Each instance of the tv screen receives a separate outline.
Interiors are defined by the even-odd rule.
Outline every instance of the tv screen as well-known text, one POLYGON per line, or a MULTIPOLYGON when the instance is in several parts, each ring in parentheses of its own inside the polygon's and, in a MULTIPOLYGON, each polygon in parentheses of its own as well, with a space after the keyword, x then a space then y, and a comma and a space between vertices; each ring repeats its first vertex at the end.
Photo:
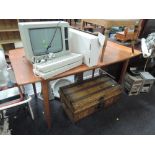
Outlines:
POLYGON ((30 39, 31 44, 34 55, 34 56, 38 56, 46 54, 46 52, 47 48, 51 41, 54 35, 54 37, 54 38, 52 42, 51 46, 48 50, 48 53, 55 53, 59 52, 63 50, 63 46, 62 37, 61 29, 59 26, 56 30, 56 27, 51 27, 53 28, 49 27, 51 28, 36 28, 32 29, 34 28, 29 29, 29 33, 30 39), (54 34, 54 32, 55 33, 55 37, 54 34))

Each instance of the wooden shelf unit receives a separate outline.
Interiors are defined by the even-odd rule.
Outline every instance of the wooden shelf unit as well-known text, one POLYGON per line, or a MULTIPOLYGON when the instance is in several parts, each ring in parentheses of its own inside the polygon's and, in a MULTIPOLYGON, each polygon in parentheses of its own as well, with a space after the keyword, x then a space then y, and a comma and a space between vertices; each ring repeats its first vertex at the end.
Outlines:
POLYGON ((19 39, 16 39, 12 40, 6 40, 0 41, 0 45, 1 43, 3 47, 3 44, 7 44, 19 42, 21 40, 19 39))
POLYGON ((0 27, 0 32, 10 32, 19 31, 18 28, 15 27, 11 28, 6 28, 0 27))
POLYGON ((21 40, 19 31, 18 26, 18 20, 16 19, 0 19, 0 43, 2 46, 4 50, 8 50, 13 48, 15 46, 13 45, 16 41, 17 42, 21 40))

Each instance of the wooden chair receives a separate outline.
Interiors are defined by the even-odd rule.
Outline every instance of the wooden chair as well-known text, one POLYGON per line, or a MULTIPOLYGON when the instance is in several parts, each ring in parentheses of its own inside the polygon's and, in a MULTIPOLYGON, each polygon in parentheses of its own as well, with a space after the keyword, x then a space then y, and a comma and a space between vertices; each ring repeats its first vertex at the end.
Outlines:
POLYGON ((7 84, 3 87, 2 88, 1 90, 0 88, 0 112, 2 119, 4 119, 4 115, 3 114, 4 110, 6 110, 10 108, 22 105, 26 105, 30 112, 32 118, 34 121, 34 117, 33 112, 31 108, 30 101, 31 101, 31 97, 25 94, 21 88, 20 86, 17 86, 13 73, 13 71, 11 67, 12 66, 8 66, 7 68, 7 72, 8 72, 10 78, 8 79, 11 79, 7 82, 12 84, 7 84))
POLYGON ((104 34, 104 32, 105 28, 103 26, 99 26, 92 24, 88 24, 86 23, 83 28, 85 31, 89 31, 96 35, 97 35, 99 31, 101 33, 104 34))
POLYGON ((7 109, 22 105, 25 105, 26 108, 29 109, 30 114, 32 119, 34 120, 34 115, 30 104, 31 98, 31 97, 24 94, 23 93, 20 87, 15 86, 15 87, 5 89, 5 90, 0 91, 0 109, 1 119, 4 119, 4 115, 3 114, 4 110, 8 110, 7 109))
POLYGON ((139 24, 134 26, 134 28, 135 29, 131 30, 127 27, 125 27, 124 31, 120 32, 117 32, 115 36, 117 40, 124 42, 126 41, 130 41, 137 40, 138 37, 140 32, 141 26, 141 22, 139 22, 139 24))

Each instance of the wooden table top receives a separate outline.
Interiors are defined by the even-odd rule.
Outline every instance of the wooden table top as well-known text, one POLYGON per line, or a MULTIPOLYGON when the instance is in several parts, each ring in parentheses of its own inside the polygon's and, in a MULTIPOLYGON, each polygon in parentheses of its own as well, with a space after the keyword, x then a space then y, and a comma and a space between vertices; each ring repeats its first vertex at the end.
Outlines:
MULTIPOLYGON (((85 65, 84 64, 65 72, 55 76, 49 79, 49 80, 53 80, 68 76, 77 74, 78 73, 90 70, 92 69, 106 66, 123 61, 139 55, 142 53, 136 49, 133 55, 132 52, 131 48, 124 46, 118 44, 110 41, 108 41, 107 44, 105 51, 104 56, 103 62, 98 62, 98 65, 93 67, 89 67, 85 65)), ((26 59, 24 49, 22 48, 18 49, 10 50, 9 52, 9 56, 15 75, 16 81, 18 85, 23 85, 38 82, 42 80, 42 79, 34 75, 32 68, 32 66, 28 60, 26 59)))
POLYGON ((126 19, 123 20, 119 19, 115 20, 109 19, 110 20, 106 19, 107 20, 103 19, 82 19, 82 22, 86 22, 94 24, 101 26, 103 26, 107 29, 112 27, 113 26, 124 26, 131 27, 135 25, 139 20, 133 20, 135 19, 131 20, 124 20, 126 19))

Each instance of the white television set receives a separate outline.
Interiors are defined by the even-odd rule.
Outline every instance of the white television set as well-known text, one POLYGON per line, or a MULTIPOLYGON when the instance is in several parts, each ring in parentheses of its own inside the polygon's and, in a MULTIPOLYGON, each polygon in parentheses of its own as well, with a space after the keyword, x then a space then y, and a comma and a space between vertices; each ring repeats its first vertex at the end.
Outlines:
POLYGON ((65 55, 68 51, 69 53, 69 43, 68 36, 69 38, 68 31, 69 23, 62 21, 49 21, 47 22, 23 22, 19 23, 19 27, 20 33, 24 48, 27 59, 32 63, 36 63, 44 59, 45 60, 49 58, 56 58, 65 55))
POLYGON ((78 53, 83 54, 84 58, 84 63, 88 66, 90 67, 95 66, 98 64, 100 53, 103 46, 104 45, 101 45, 99 41, 99 37, 92 34, 87 33, 76 29, 70 28, 69 29, 69 38, 70 46, 70 50, 76 52, 74 53, 78 53))

